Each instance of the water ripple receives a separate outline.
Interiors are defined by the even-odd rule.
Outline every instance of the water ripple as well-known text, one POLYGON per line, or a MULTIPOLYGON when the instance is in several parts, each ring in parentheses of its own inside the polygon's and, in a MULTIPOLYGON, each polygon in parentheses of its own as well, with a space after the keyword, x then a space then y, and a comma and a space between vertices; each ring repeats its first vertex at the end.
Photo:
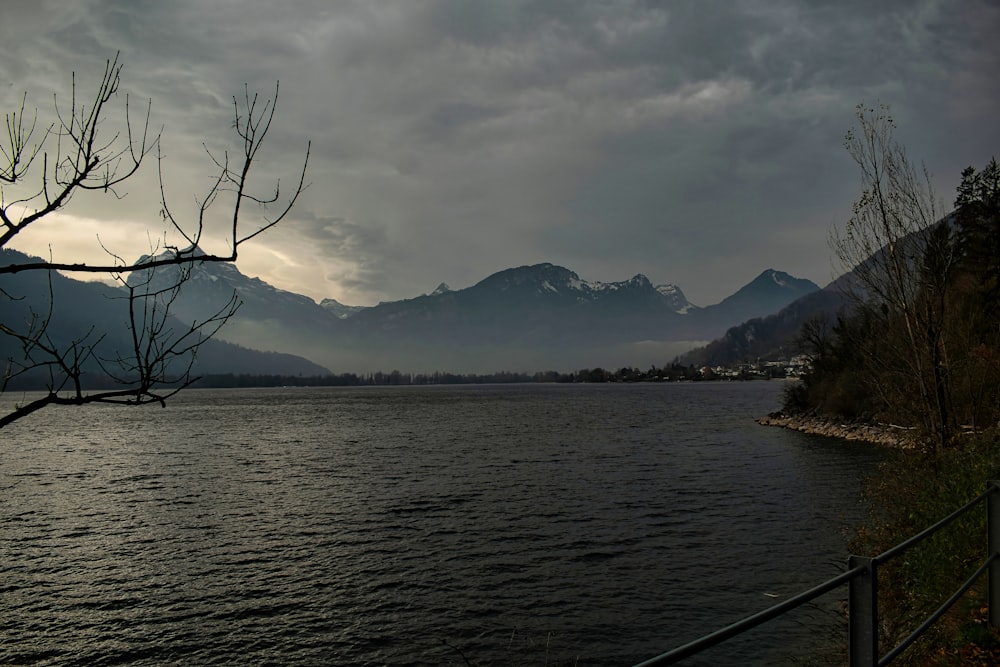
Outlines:
MULTIPOLYGON (((856 516, 860 476, 880 458, 873 449, 756 427, 750 418, 774 409, 781 386, 760 383, 745 385, 550 386, 305 390, 192 391, 180 395, 168 410, 54 410, 6 428, 0 467, 0 664, 73 665, 234 664, 543 664, 625 664, 644 659, 768 605, 763 593, 786 595, 830 577, 829 562, 844 558, 841 528, 856 516)), ((706 664, 775 664, 789 640, 812 648, 818 635, 838 640, 839 619, 820 609, 708 656, 706 664)))

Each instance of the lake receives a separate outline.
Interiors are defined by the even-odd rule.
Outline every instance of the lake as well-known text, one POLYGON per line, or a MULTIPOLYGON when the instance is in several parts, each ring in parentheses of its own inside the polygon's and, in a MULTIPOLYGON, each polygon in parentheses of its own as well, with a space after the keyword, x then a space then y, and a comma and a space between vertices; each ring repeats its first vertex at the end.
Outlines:
MULTIPOLYGON (((627 665, 647 659, 780 601, 843 571, 847 556, 845 530, 861 517, 860 482, 885 455, 879 449, 755 425, 752 419, 778 408, 783 382, 511 386, 507 385, 185 391, 163 408, 49 408, 0 431, 0 664, 75 665, 155 664, 442 665, 627 665)), ((845 589, 687 662, 692 665, 825 664, 841 650, 846 630, 838 601, 845 589)))

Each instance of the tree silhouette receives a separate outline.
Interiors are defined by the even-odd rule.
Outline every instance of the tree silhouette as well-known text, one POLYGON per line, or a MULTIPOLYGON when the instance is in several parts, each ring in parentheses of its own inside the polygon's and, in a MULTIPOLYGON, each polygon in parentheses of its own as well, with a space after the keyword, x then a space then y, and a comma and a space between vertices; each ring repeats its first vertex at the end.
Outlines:
POLYGON ((48 126, 39 126, 37 112, 26 113, 27 93, 16 110, 6 114, 6 137, 0 136, 0 306, 0 338, 6 339, 6 361, 0 376, 1 393, 19 376, 45 377, 46 393, 15 403, 0 414, 0 428, 49 405, 80 405, 97 402, 139 405, 164 401, 196 380, 191 369, 199 349, 240 307, 235 295, 204 320, 181 324, 170 311, 194 263, 235 261, 242 246, 284 220, 306 186, 304 181, 311 146, 306 146, 302 167, 290 191, 282 194, 279 183, 263 194, 251 187, 251 178, 262 159, 261 150, 275 115, 278 87, 270 99, 261 98, 245 87, 243 95, 233 98, 233 127, 237 149, 219 154, 205 149, 215 176, 199 198, 193 219, 184 219, 169 206, 159 136, 149 132, 150 104, 137 122, 127 94, 119 115, 113 108, 119 97, 122 67, 117 56, 108 60, 91 97, 81 98, 73 74, 68 105, 54 99, 55 120, 48 126), (161 223, 184 241, 180 243, 154 242, 147 255, 129 262, 107 247, 107 262, 94 264, 40 260, 4 251, 14 238, 34 232, 36 223, 69 206, 74 196, 87 191, 120 198, 122 187, 154 152, 159 169, 161 223), (52 325, 62 309, 70 306, 57 300, 58 272, 98 274, 119 284, 113 298, 121 300, 128 345, 110 348, 102 343, 109 334, 94 324, 66 334, 52 325), (226 235, 228 254, 205 253, 201 245, 209 230, 226 235), (28 306, 27 292, 47 291, 46 309, 28 306), (87 383, 95 375, 102 377, 101 389, 93 390, 87 383), (44 280, 25 280, 36 273, 45 276, 44 280))

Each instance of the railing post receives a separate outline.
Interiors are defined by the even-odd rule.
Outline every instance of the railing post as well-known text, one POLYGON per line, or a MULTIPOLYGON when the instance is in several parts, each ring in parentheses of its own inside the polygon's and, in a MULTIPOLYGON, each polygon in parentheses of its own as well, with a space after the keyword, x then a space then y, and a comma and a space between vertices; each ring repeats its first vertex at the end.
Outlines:
MULTIPOLYGON (((991 558, 995 553, 1000 552, 1000 482, 992 480, 987 483, 987 507, 988 549, 987 558, 991 558)), ((1000 559, 995 559, 989 564, 988 577, 988 615, 990 624, 995 628, 1000 628, 1000 559)))
POLYGON ((875 559, 850 555, 848 563, 848 570, 861 566, 865 568, 865 572, 852 578, 849 583, 848 602, 849 630, 849 667, 875 667, 878 662, 878 614, 877 591, 877 572, 875 559))

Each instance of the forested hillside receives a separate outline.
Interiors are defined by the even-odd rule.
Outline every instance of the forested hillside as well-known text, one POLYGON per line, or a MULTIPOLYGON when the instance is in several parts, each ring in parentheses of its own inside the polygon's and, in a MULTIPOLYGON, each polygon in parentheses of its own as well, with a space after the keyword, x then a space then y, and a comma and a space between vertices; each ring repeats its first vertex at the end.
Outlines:
MULTIPOLYGON (((889 458, 865 485, 869 514, 850 542, 851 554, 880 555, 945 517, 978 495, 1000 474, 1000 256, 1000 166, 994 157, 981 168, 964 169, 950 213, 939 212, 926 170, 916 168, 893 138, 894 125, 887 108, 858 107, 858 129, 848 134, 845 144, 862 173, 862 192, 845 227, 831 241, 846 273, 840 281, 845 305, 837 314, 814 317, 804 326, 799 340, 812 362, 812 370, 786 392, 785 412, 824 420, 871 421, 909 429, 915 449, 889 458)), ((899 644, 955 591, 981 563, 986 543, 986 513, 972 513, 906 552, 906 556, 878 566, 879 646, 883 652, 899 644)), ((1000 634, 985 621, 986 592, 979 584, 955 600, 957 604, 897 661, 903 665, 996 665, 1000 659, 1000 634)))
POLYGON ((994 157, 981 169, 964 169, 951 214, 939 212, 926 170, 915 168, 893 136, 894 124, 886 109, 858 109, 859 129, 847 135, 846 146, 861 170, 863 189, 848 223, 832 240, 837 256, 851 277, 843 285, 848 306, 836 317, 816 317, 805 325, 801 337, 804 350, 812 359, 813 371, 787 393, 786 411, 811 412, 842 419, 871 419, 915 428, 930 446, 941 450, 962 430, 980 430, 995 425, 1000 415, 1000 167, 994 157))

